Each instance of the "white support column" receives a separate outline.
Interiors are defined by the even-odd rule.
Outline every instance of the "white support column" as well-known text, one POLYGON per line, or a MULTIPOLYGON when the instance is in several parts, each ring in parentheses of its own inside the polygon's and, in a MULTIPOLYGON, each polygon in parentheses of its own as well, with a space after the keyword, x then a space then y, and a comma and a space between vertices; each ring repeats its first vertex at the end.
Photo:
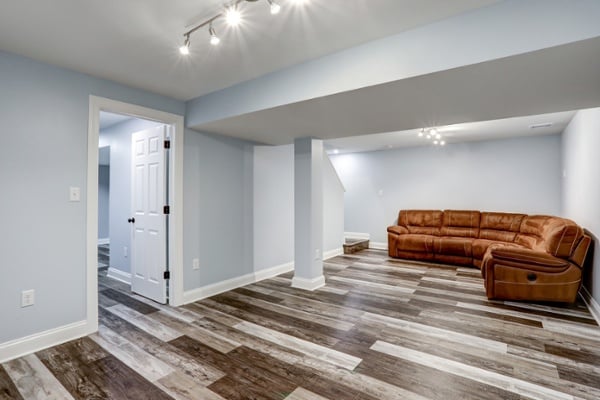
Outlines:
POLYGON ((294 167, 295 231, 295 270, 292 287, 308 290, 314 290, 325 285, 323 273, 322 252, 323 236, 323 144, 321 140, 310 138, 299 138, 294 141, 295 162, 294 167))

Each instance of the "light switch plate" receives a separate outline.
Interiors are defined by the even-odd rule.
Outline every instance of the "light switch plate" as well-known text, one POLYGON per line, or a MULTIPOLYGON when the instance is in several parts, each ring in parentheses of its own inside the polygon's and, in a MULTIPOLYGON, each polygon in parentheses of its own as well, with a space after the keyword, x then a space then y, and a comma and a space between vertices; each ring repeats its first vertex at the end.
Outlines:
POLYGON ((21 307, 25 307, 32 306, 35 304, 35 292, 32 288, 31 290, 28 290, 22 291, 21 306, 21 307))
POLYGON ((198 258, 194 258, 192 261, 192 266, 193 270, 196 270, 200 269, 200 260, 198 258))
POLYGON ((69 190, 69 201, 74 202, 79 202, 81 198, 81 192, 79 187, 70 187, 69 190))

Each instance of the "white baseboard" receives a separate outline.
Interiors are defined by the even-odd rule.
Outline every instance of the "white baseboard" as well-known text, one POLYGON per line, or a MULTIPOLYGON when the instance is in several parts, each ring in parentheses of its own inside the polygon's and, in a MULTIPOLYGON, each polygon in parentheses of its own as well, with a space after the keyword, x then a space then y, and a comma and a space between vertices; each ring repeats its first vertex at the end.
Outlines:
POLYGON ((99 238, 98 241, 98 245, 105 245, 110 244, 110 238, 99 238))
POLYGON ((323 260, 325 260, 344 254, 344 251, 342 246, 341 248, 339 248, 323 252, 323 260))
POLYGON ((600 325, 600 305, 592 296, 587 289, 583 285, 580 292, 584 301, 588 307, 591 313, 594 317, 597 323, 600 325))
POLYGON ((323 275, 316 278, 309 279, 297 277, 293 277, 291 286, 295 288, 307 290, 309 291, 313 291, 324 286, 325 286, 325 279, 323 275))
POLYGON ((183 304, 187 304, 209 297, 247 285, 266 279, 274 277, 280 274, 292 271, 294 268, 294 263, 292 262, 261 270, 223 281, 208 285, 195 289, 183 292, 183 304))
POLYGON ((388 243, 382 242, 371 242, 370 240, 369 244, 369 248, 371 249, 384 250, 388 250, 388 243))
POLYGON ((0 344, 0 363, 1 363, 47 348, 61 344, 93 333, 93 328, 84 320, 35 334, 22 338, 0 344))
POLYGON ((110 267, 107 272, 107 276, 111 278, 122 282, 131 285, 132 278, 131 273, 128 273, 115 268, 110 267))
POLYGON ((344 237, 348 239, 359 239, 368 240, 370 239, 370 235, 369 233, 349 232, 344 232, 344 237))

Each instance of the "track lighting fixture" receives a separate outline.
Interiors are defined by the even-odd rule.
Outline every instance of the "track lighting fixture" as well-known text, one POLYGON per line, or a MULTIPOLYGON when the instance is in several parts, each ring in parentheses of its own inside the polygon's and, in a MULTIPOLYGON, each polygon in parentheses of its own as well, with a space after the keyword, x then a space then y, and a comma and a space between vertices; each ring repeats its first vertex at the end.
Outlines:
POLYGON ((187 55, 190 53, 189 48, 190 43, 190 39, 189 35, 186 35, 185 38, 184 43, 179 49, 180 53, 183 55, 187 55))
MULTIPOLYGON (((225 20, 229 26, 236 26, 240 24, 242 20, 242 15, 239 7, 241 3, 253 3, 259 0, 232 0, 227 8, 201 23, 195 26, 183 34, 184 38, 184 43, 179 49, 182 55, 186 55, 190 54, 190 36, 195 32, 202 28, 208 26, 208 32, 210 36, 210 43, 215 46, 219 44, 221 40, 216 34, 213 23, 221 18, 225 20)), ((278 0, 267 0, 270 8, 270 13, 273 15, 280 13, 282 7, 281 6, 278 0)), ((307 3, 307 0, 289 0, 298 5, 307 3)))
POLYGON ((279 13, 281 9, 281 7, 276 1, 272 0, 267 0, 270 6, 270 13, 274 15, 279 13))
POLYGON ((242 18, 241 14, 237 7, 237 3, 228 8, 225 15, 225 18, 227 22, 230 26, 235 26, 239 25, 242 19, 242 18))
POLYGON ((210 43, 215 46, 219 44, 220 42, 220 38, 217 36, 215 31, 211 23, 209 26, 210 43))

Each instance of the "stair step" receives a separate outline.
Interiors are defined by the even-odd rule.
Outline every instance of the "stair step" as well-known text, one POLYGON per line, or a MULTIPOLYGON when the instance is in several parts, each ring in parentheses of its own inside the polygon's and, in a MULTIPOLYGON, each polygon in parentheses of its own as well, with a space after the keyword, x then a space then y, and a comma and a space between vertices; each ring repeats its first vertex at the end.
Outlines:
POLYGON ((346 238, 343 246, 344 250, 344 254, 352 254, 362 250, 370 248, 369 247, 369 240, 367 239, 350 239, 346 238))

